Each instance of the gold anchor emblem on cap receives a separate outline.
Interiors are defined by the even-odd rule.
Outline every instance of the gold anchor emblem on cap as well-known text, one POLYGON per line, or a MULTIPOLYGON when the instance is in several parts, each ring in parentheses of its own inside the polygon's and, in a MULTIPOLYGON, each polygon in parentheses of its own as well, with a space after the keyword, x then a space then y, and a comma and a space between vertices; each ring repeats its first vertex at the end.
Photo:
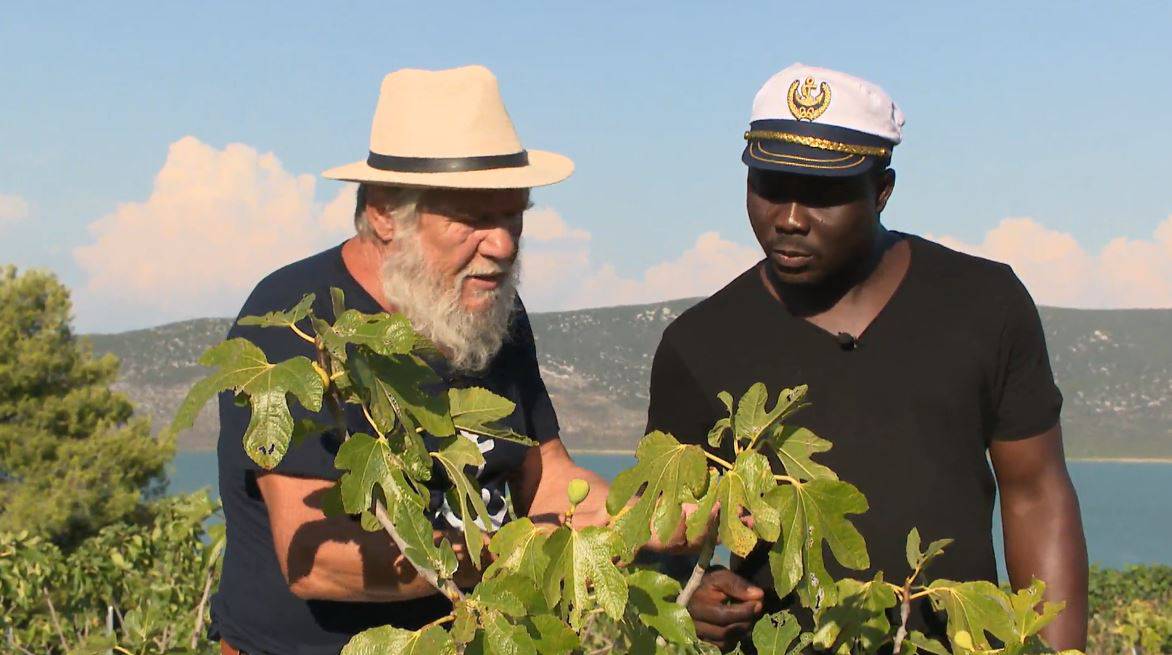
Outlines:
POLYGON ((816 83, 814 77, 807 77, 803 83, 799 84, 799 80, 794 80, 790 86, 787 97, 790 112, 796 119, 813 121, 825 112, 831 102, 831 89, 828 83, 824 81, 818 87, 819 94, 814 95, 816 83))

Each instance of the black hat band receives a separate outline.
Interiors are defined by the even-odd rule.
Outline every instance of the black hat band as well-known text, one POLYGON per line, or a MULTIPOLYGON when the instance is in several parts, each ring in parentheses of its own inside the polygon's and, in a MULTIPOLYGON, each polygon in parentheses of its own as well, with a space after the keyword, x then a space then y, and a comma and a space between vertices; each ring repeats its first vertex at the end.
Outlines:
POLYGON ((434 173, 474 171, 507 168, 517 168, 527 166, 529 162, 527 151, 523 150, 516 153, 500 155, 431 158, 427 157, 409 157, 379 154, 371 151, 366 163, 373 168, 386 171, 414 173, 434 173))

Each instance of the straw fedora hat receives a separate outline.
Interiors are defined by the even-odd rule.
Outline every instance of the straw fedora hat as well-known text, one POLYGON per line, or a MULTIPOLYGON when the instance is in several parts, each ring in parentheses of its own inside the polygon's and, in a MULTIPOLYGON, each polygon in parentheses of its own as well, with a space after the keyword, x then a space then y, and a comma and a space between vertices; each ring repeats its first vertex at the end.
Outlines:
POLYGON ((524 149, 504 106, 495 76, 484 66, 469 66, 439 71, 404 69, 389 73, 383 81, 372 124, 368 159, 326 170, 325 178, 364 183, 405 186, 476 189, 528 188, 552 184, 566 179, 573 170, 572 160, 556 153, 524 149))

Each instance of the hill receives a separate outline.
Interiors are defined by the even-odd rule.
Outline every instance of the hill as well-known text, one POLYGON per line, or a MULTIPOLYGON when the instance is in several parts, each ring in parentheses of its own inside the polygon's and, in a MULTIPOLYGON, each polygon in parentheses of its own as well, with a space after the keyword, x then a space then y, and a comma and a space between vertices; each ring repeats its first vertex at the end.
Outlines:
MULTIPOLYGON (((1066 398, 1063 415, 1067 452, 1070 457, 1141 458, 1172 457, 1172 324, 1172 310, 1084 310, 1041 308, 1056 378, 1066 398)), ((647 397, 647 383, 652 356, 665 326, 697 300, 687 299, 654 304, 532 314, 532 321, 543 374, 558 411, 567 445, 576 450, 632 449, 644 426, 647 397)), ((123 360, 117 387, 127 393, 142 411, 150 415, 156 427, 164 425, 190 385, 204 373, 194 360, 228 331, 229 319, 199 319, 128 332, 88 336, 96 353, 112 352, 123 360)), ((213 449, 218 428, 212 407, 207 407, 179 445, 185 450, 213 449)))

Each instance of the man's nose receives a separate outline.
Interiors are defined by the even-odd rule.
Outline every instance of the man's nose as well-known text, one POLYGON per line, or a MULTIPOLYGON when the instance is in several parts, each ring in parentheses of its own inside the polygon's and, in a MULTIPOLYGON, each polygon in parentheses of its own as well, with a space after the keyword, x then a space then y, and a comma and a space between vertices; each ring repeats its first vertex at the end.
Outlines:
POLYGON ((511 261, 517 253, 517 236, 509 229, 503 226, 495 226, 483 230, 478 248, 479 254, 491 259, 502 261, 511 261))
POLYGON ((799 203, 791 201, 778 206, 777 210, 778 212, 775 224, 777 230, 784 233, 799 233, 803 234, 808 232, 810 227, 810 218, 806 208, 799 203))

